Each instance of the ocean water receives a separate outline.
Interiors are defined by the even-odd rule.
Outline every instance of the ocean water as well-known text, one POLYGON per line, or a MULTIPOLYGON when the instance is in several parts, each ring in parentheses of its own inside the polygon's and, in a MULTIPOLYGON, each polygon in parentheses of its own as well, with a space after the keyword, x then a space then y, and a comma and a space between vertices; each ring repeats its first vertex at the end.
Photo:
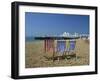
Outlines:
POLYGON ((25 42, 40 42, 42 40, 35 40, 34 37, 25 37, 25 42))
POLYGON ((37 41, 33 38, 35 37, 25 37, 25 42, 37 41))

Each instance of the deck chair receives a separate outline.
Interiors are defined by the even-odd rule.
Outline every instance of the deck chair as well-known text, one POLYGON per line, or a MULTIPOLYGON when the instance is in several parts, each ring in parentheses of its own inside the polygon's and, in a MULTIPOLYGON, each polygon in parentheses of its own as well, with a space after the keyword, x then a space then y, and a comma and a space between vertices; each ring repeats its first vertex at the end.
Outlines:
POLYGON ((69 51, 68 49, 69 53, 68 56, 72 57, 76 57, 75 49, 76 45, 76 40, 70 40, 69 42, 70 46, 69 44, 69 51))
POLYGON ((45 59, 48 60, 54 59, 54 53, 55 55, 54 48, 54 40, 50 39, 46 39, 45 41, 44 39, 44 53, 47 53, 45 54, 47 55, 43 57, 47 58, 45 59), (51 53, 51 55, 53 54, 53 56, 52 56, 48 55, 47 57, 48 52, 49 53, 51 53))
POLYGON ((69 51, 70 47, 70 41, 68 40, 66 40, 66 47, 65 52, 69 54, 69 53, 70 49, 69 51))
POLYGON ((58 60, 59 62, 59 58, 63 56, 66 48, 66 41, 62 40, 58 40, 60 41, 57 41, 57 49, 56 47, 57 50, 58 60))

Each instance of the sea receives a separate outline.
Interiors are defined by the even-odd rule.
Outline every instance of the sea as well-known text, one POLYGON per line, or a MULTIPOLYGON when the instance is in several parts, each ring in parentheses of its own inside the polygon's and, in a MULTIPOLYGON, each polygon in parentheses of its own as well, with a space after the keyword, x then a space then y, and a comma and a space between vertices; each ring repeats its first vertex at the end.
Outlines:
POLYGON ((39 41, 41 40, 35 40, 34 37, 25 37, 25 42, 31 42, 35 41, 33 42, 39 41))
POLYGON ((28 42, 35 41, 34 37, 25 37, 25 41, 28 42))

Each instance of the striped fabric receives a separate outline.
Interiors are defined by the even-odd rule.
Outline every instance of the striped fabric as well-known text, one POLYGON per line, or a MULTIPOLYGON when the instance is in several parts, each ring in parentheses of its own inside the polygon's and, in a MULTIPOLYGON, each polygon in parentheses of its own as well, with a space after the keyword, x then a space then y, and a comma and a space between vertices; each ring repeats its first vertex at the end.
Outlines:
POLYGON ((44 48, 45 52, 52 51, 50 50, 54 51, 61 52, 74 50, 75 49, 76 41, 74 40, 52 40, 46 39, 48 40, 44 40, 44 48))
POLYGON ((69 50, 74 50, 75 49, 76 41, 72 40, 71 42, 70 40, 70 46, 69 50))
POLYGON ((57 52, 57 40, 54 40, 54 51, 57 52))
POLYGON ((66 51, 69 51, 70 45, 70 41, 68 40, 66 40, 66 51))
POLYGON ((66 48, 66 41, 57 41, 57 51, 60 52, 64 52, 66 48))
POLYGON ((48 40, 44 40, 44 48, 45 52, 47 52, 51 50, 53 51, 54 49, 54 40, 52 40, 46 39, 48 40))

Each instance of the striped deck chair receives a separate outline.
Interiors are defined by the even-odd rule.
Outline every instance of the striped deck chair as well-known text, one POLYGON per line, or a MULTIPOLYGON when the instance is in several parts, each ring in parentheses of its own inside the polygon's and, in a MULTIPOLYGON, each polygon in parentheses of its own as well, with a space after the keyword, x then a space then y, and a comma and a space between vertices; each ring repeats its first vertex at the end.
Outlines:
POLYGON ((64 54, 66 47, 66 41, 60 40, 58 41, 57 42, 57 48, 58 60, 59 62, 59 57, 64 55, 64 54))
POLYGON ((54 40, 50 40, 46 39, 48 40, 44 40, 44 49, 45 53, 49 51, 53 51, 54 47, 54 40))
POLYGON ((74 51, 75 49, 76 42, 77 41, 73 40, 68 41, 70 42, 70 48, 69 49, 70 51, 74 51))
POLYGON ((55 44, 54 40, 50 39, 46 39, 45 41, 44 39, 44 50, 45 54, 52 54, 48 56, 43 56, 48 60, 54 59, 55 52, 54 47, 55 49, 54 45, 55 47, 54 42, 55 44), (53 55, 52 57, 50 56, 53 55))
POLYGON ((70 41, 68 40, 66 40, 66 47, 65 52, 69 54, 69 53, 70 49, 69 51, 70 45, 70 41))
POLYGON ((76 41, 74 40, 70 40, 69 43, 70 43, 69 50, 69 55, 73 57, 76 57, 75 49, 76 45, 76 41))

